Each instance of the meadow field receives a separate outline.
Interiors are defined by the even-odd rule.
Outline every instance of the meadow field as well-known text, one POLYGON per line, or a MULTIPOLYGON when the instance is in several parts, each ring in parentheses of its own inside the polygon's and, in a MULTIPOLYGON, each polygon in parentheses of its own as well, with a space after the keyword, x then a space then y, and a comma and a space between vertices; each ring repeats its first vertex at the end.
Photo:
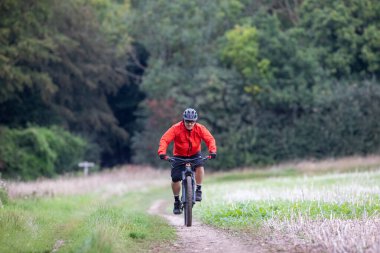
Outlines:
POLYGON ((247 170, 221 175, 211 179, 208 183, 206 195, 202 207, 196 209, 203 222, 232 231, 240 232, 250 240, 255 240, 275 251, 298 252, 380 252, 380 168, 377 164, 378 160, 373 158, 365 160, 354 158, 315 163, 311 162, 282 166, 273 169, 257 171, 247 170))
MULTIPOLYGON (((244 169, 221 173, 206 173, 206 181, 203 186, 204 200, 194 207, 195 218, 209 225, 235 235, 270 252, 380 252, 380 168, 380 158, 373 157, 366 159, 361 158, 281 165, 263 169, 244 169)), ((175 242, 177 237, 174 229, 163 218, 147 213, 150 206, 159 199, 164 199, 171 205, 169 171, 142 167, 127 166, 82 177, 68 177, 30 182, 2 182, 2 187, 7 189, 8 197, 1 195, 2 202, 0 210, 0 252, 152 252, 160 252, 160 245, 175 242)))

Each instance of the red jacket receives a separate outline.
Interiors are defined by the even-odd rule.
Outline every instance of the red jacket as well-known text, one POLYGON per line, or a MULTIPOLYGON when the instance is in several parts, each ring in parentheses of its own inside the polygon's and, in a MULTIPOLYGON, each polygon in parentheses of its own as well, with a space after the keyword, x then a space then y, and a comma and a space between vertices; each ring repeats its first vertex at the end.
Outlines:
POLYGON ((183 121, 182 121, 175 124, 166 131, 160 140, 158 152, 159 155, 166 154, 167 148, 172 141, 174 141, 174 145, 173 154, 175 156, 186 156, 186 157, 194 155, 201 151, 201 141, 203 140, 206 144, 208 148, 210 153, 216 153, 217 149, 215 140, 207 128, 201 124, 197 123, 194 126, 192 130, 187 130, 185 126, 183 121))

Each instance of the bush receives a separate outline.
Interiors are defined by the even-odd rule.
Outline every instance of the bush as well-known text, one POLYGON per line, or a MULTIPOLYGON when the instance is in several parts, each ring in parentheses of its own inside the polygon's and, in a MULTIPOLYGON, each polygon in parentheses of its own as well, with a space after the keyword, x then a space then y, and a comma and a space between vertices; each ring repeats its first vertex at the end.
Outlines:
POLYGON ((83 160, 84 155, 86 150, 87 143, 82 139, 78 137, 74 136, 70 132, 64 131, 58 127, 53 127, 49 129, 43 129, 45 135, 50 147, 57 155, 54 164, 55 170, 58 174, 75 170, 79 161, 83 160))
POLYGON ((8 198, 8 193, 5 187, 5 186, 1 180, 0 178, 0 208, 4 205, 6 205, 7 204, 9 199, 8 198))
POLYGON ((51 177, 58 173, 66 171, 70 171, 75 169, 75 164, 83 158, 86 146, 86 142, 80 138, 73 135, 66 131, 57 127, 48 128, 34 127, 23 129, 18 129, 0 128, 0 159, 2 166, 2 174, 7 178, 19 178, 25 180, 35 179, 41 176, 51 177))

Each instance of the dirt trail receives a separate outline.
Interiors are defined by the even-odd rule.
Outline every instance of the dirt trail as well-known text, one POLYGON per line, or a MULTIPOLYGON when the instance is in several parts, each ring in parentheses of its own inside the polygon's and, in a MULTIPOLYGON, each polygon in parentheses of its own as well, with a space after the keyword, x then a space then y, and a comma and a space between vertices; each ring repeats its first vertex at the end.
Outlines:
POLYGON ((177 215, 169 214, 166 210, 167 206, 171 204, 163 200, 158 200, 153 204, 149 210, 149 213, 164 217, 177 231, 178 240, 173 244, 165 246, 165 248, 156 248, 151 250, 151 252, 178 252, 180 251, 185 253, 202 252, 212 253, 215 252, 231 253, 260 252, 269 252, 258 245, 254 245, 252 241, 248 241, 218 229, 213 228, 193 220, 193 224, 192 227, 185 227, 183 223, 184 221, 183 215, 177 215), (189 245, 193 245, 191 249, 184 249, 182 245, 189 245))

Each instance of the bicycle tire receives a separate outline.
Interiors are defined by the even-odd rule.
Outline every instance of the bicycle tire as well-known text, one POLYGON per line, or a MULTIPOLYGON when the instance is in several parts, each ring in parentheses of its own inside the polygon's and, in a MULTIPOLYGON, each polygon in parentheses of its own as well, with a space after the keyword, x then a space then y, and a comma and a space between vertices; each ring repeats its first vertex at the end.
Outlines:
POLYGON ((185 226, 189 227, 192 226, 192 215, 193 197, 193 193, 192 180, 191 176, 187 176, 186 179, 186 200, 184 209, 185 226))

